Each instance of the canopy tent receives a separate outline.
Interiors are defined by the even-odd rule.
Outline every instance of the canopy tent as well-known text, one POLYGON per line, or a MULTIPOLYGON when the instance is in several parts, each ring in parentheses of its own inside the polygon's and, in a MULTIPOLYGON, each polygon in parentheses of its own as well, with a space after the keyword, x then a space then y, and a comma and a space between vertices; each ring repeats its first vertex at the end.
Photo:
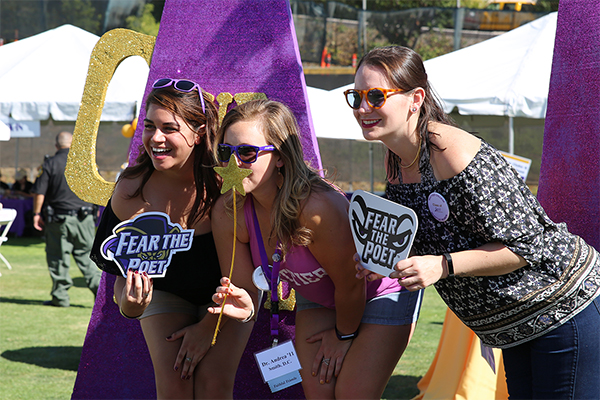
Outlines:
MULTIPOLYGON (((544 119, 546 111, 557 17, 556 11, 520 27, 493 38, 424 62, 430 83, 442 101, 446 112, 451 113, 455 107, 461 115, 488 115, 544 119)), ((358 127, 343 97, 343 91, 355 85, 351 84, 329 91, 327 100, 328 108, 312 108, 313 117, 316 121, 320 120, 329 121, 327 137, 354 139, 362 136, 358 127), (348 119, 354 126, 347 124, 348 119)), ((319 99, 321 105, 325 100, 319 99)), ((319 131, 315 122, 318 137, 319 131)))
MULTIPOLYGON (((76 121, 88 70, 91 52, 100 37, 71 25, 64 25, 25 39, 0 47, 0 119, 8 120, 8 116, 20 121, 46 120, 51 117, 57 121, 76 121)), ((101 121, 131 121, 137 114, 142 98, 148 75, 149 67, 141 57, 130 57, 119 65, 108 88, 101 121)))
POLYGON ((554 12, 506 33, 463 49, 426 61, 425 66, 430 82, 444 103, 445 111, 449 113, 456 107, 461 115, 486 115, 507 116, 509 120, 509 154, 514 152, 514 140, 513 117, 523 117, 541 119, 545 118, 558 13, 554 12))
POLYGON ((449 113, 457 106, 459 113, 465 115, 494 115, 514 117, 545 118, 552 60, 557 21, 557 11, 504 34, 454 52, 426 61, 425 66, 429 79, 439 96, 443 99, 445 111, 449 113))
POLYGON ((307 91, 315 133, 318 138, 339 139, 363 140, 362 131, 354 117, 352 110, 347 104, 343 95, 343 90, 355 86, 351 83, 350 85, 330 91, 311 87, 307 87, 307 91))

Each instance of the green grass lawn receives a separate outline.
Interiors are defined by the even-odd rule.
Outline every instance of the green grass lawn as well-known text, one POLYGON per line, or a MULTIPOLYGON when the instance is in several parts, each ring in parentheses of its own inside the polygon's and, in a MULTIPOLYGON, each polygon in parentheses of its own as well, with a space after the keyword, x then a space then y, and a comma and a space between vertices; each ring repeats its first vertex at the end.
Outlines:
MULTIPOLYGON (((73 262, 70 270, 75 284, 69 291, 72 307, 62 308, 43 306, 42 302, 50 299, 51 282, 46 266, 44 244, 40 238, 11 238, 1 246, 0 250, 13 266, 11 271, 0 260, 0 360, 0 399, 6 400, 39 399, 67 399, 71 397, 83 344, 93 305, 93 295, 85 285, 83 277, 73 262)), ((419 393, 416 385, 420 378, 427 370, 437 348, 445 312, 445 307, 434 288, 428 288, 426 292, 419 322, 412 340, 389 382, 383 397, 387 399, 409 399, 419 393)))

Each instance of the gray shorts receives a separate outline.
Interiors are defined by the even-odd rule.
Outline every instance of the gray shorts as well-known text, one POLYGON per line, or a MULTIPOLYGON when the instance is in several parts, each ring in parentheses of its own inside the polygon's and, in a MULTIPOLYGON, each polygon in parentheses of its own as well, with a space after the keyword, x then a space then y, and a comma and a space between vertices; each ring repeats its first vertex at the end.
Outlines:
MULTIPOLYGON (((365 323, 383 325, 409 325, 417 321, 418 319, 423 296, 423 290, 413 292, 403 289, 402 291, 387 294, 373 298, 367 301, 361 322, 365 323)), ((296 308, 298 312, 305 310, 317 308, 325 308, 324 306, 310 301, 304 298, 296 291, 296 308)))
POLYGON ((198 320, 202 319, 207 313, 207 307, 214 304, 212 303, 200 306, 197 306, 182 298, 169 292, 154 289, 151 302, 144 312, 138 319, 142 319, 151 316, 164 313, 177 313, 190 314, 198 318, 198 320))

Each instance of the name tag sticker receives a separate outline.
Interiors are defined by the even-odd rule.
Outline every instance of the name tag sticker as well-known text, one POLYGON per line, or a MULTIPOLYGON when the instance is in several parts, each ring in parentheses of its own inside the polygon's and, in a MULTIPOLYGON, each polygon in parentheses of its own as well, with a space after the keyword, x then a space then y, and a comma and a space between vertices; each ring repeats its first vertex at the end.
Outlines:
POLYGON ((255 358, 264 382, 268 383, 271 388, 272 392, 280 390, 302 381, 298 371, 302 369, 294 347, 292 341, 288 340, 274 347, 255 353, 255 358))
POLYGON ((352 233, 357 252, 360 256, 360 262, 366 269, 388 277, 393 271, 396 263, 408 257, 418 228, 418 220, 415 212, 411 209, 368 192, 357 189, 350 200, 349 215, 352 233))
POLYGON ((435 219, 441 222, 445 222, 449 216, 449 209, 448 204, 445 198, 441 194, 434 192, 429 195, 428 200, 428 205, 430 212, 435 219))
POLYGON ((180 251, 186 251, 191 248, 194 234, 194 229, 183 229, 178 223, 171 223, 169 215, 161 212, 149 212, 141 214, 130 220, 123 221, 113 228, 113 235, 109 236, 102 244, 101 249, 102 256, 109 261, 114 261, 126 278, 128 269, 138 270, 140 272, 145 272, 150 276, 154 278, 164 277, 170 264, 172 255, 180 251))

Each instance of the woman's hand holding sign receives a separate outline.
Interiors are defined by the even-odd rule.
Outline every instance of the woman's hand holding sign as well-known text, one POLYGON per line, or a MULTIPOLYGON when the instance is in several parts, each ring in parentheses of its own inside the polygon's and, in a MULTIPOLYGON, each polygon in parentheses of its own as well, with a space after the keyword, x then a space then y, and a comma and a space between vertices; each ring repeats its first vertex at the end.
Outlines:
POLYGON ((439 280, 443 278, 444 273, 443 260, 443 256, 413 256, 406 259, 398 261, 394 266, 394 270, 390 275, 391 278, 398 279, 401 285, 411 291, 423 289, 435 283, 439 280))
MULTIPOLYGON (((388 277, 398 279, 400 284, 410 291, 417 291, 433 284, 444 277, 446 273, 444 267, 443 262, 443 256, 413 256, 399 261, 394 265, 394 269, 388 277)), ((365 278, 369 281, 372 281, 383 278, 383 275, 378 274, 367 269, 360 263, 360 257, 357 253, 354 258, 356 262, 357 278, 360 279, 365 278)))
POLYGON ((354 256, 354 261, 356 262, 355 267, 357 271, 356 278, 361 279, 366 278, 367 281, 373 281, 384 278, 384 275, 379 274, 371 271, 363 266, 360 262, 360 256, 357 252, 354 256))
POLYGON ((117 280, 115 287, 115 294, 119 294, 119 298, 118 305, 120 306, 121 314, 126 317, 132 319, 141 316, 146 308, 150 303, 152 299, 153 287, 153 279, 146 273, 141 273, 130 269, 127 273, 126 281, 117 280))

